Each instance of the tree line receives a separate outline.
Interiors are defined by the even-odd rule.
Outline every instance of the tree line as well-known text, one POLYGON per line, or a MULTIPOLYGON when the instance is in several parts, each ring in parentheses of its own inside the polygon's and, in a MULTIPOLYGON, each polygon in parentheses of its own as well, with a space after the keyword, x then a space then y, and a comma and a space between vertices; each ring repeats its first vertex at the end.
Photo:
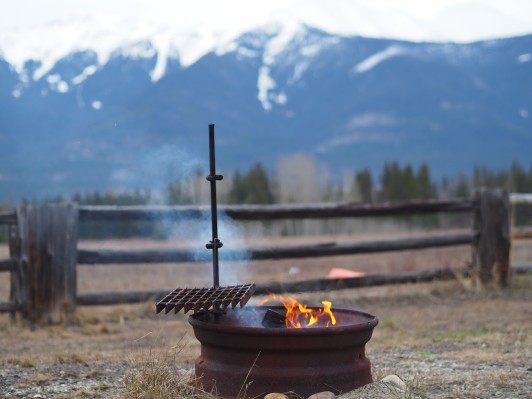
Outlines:
MULTIPOLYGON (((390 162, 385 164, 380 174, 376 175, 366 168, 355 172, 338 182, 332 179, 324 180, 314 173, 314 168, 307 169, 307 175, 318 177, 310 184, 313 194, 309 195, 307 191, 298 186, 303 179, 283 184, 282 180, 293 180, 284 176, 282 171, 269 172, 259 163, 255 164, 246 172, 236 172, 231 182, 231 187, 224 200, 230 204, 247 203, 262 204, 288 202, 303 202, 310 198, 321 201, 329 201, 333 200, 366 202, 389 201, 404 201, 417 199, 460 198, 471 196, 474 189, 478 187, 502 187, 511 192, 532 193, 532 165, 527 169, 518 163, 514 163, 508 170, 494 170, 484 166, 475 167, 470 177, 464 174, 452 177, 444 177, 439 184, 432 177, 429 165, 424 162, 416 168, 408 163, 402 165, 397 162, 390 162), (292 185, 292 190, 283 186, 292 185)), ((299 169, 297 173, 305 175, 305 169, 299 169)))
MULTIPOLYGON (((497 170, 484 166, 475 167, 471 175, 461 174, 451 177, 445 177, 438 183, 433 179, 428 163, 423 163, 417 167, 409 163, 388 162, 384 165, 380 173, 376 174, 367 168, 350 173, 344 173, 341 179, 335 178, 322 166, 318 165, 312 157, 301 154, 281 159, 276 169, 269 171, 259 161, 245 171, 224 174, 224 180, 217 185, 218 204, 268 204, 298 202, 302 203, 339 201, 364 203, 389 201, 391 202, 430 199, 462 198, 471 196, 474 189, 478 187, 502 187, 511 192, 522 193, 532 193, 532 164, 527 168, 518 163, 512 164, 510 168, 497 170)), ((167 183, 163 191, 155 193, 148 189, 97 191, 85 193, 74 193, 69 199, 61 196, 50 198, 45 202, 60 202, 68 200, 84 205, 112 205, 119 206, 161 204, 173 205, 204 204, 210 202, 210 185, 205 181, 206 173, 198 169, 188 177, 176 179, 167 183)), ((12 205, 5 205, 0 208, 12 208, 12 205)))
MULTIPOLYGON (((317 163, 313 157, 304 154, 281 158, 274 170, 268 170, 258 161, 247 170, 224 174, 224 180, 217 185, 218 204, 268 204, 294 202, 359 202, 366 203, 386 201, 404 201, 418 199, 438 199, 469 197, 475 187, 503 187, 512 192, 532 193, 532 164, 528 168, 516 162, 506 169, 495 169, 484 166, 476 166, 470 175, 462 174, 444 178, 438 183, 433 179, 428 163, 423 163, 417 167, 409 163, 387 162, 377 174, 367 168, 343 174, 342 178, 333 177, 325 167, 317 163)), ((206 172, 197 170, 188 177, 168 182, 162 193, 148 190, 117 190, 104 192, 74 193, 69 200, 84 205, 114 205, 118 206, 160 204, 176 205, 183 204, 208 204, 210 200, 210 187, 205 180, 206 172)), ((111 225, 107 224, 87 223, 81 226, 80 235, 86 238, 95 238, 141 236, 166 237, 162 227, 152 223, 121 222, 111 225)), ((532 225, 532 206, 517 206, 514 210, 514 219, 518 225, 532 225)), ((62 197, 48 199, 48 203, 67 200, 62 197)), ((436 218, 425 218, 424 222, 435 223, 436 218)), ((0 230, 0 238, 5 238, 6 232, 0 230)))
MULTIPOLYGON (((231 174, 224 174, 224 180, 217 185, 218 203, 223 204, 267 204, 297 202, 360 202, 405 201, 419 199, 438 199, 470 197, 475 187, 503 187, 512 192, 532 193, 532 164, 528 168, 516 162, 507 169, 493 169, 486 166, 476 166, 470 175, 462 174, 450 177, 444 177, 438 184, 432 176, 428 163, 423 163, 416 167, 409 163, 387 162, 379 173, 373 173, 368 167, 345 175, 340 179, 334 178, 324 166, 318 164, 310 155, 298 154, 281 159, 274 170, 268 170, 259 161, 245 171, 237 171, 231 174)), ((156 196, 148 190, 125 192, 90 193, 85 195, 75 194, 72 199, 80 204, 95 205, 141 205, 153 203, 163 203, 171 205, 186 204, 207 204, 210 200, 210 188, 205 179, 206 173, 198 170, 184 179, 177 179, 168 183, 162 194, 156 196)), ((532 209, 517 209, 517 222, 522 223, 532 223, 532 209)))

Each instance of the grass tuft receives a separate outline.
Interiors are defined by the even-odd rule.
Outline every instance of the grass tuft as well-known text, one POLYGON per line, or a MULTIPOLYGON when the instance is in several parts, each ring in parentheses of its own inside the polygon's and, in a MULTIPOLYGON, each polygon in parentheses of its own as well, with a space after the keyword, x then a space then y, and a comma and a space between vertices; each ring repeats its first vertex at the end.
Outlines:
POLYGON ((35 385, 35 384, 40 385, 44 384, 49 381, 52 377, 50 374, 44 373, 36 373, 27 377, 24 382, 28 384, 35 385))
MULTIPOLYGON (((405 381, 406 389, 400 389, 389 383, 378 382, 374 385, 376 386, 375 393, 382 395, 382 398, 391 399, 429 399, 425 392, 416 381, 405 381)), ((358 399, 356 396, 352 399, 358 399)), ((371 398, 376 399, 376 397, 371 398)), ((356 390, 353 392, 357 392, 356 390)), ((359 399, 363 399, 362 397, 359 399)))
POLYGON ((25 357, 12 357, 14 358, 9 358, 4 362, 7 364, 18 366, 25 368, 31 368, 35 366, 36 364, 35 360, 31 358, 25 357))
POLYGON ((59 364, 76 363, 83 364, 87 364, 88 362, 88 358, 82 354, 73 352, 68 352, 64 353, 60 353, 56 354, 56 362, 59 364))
POLYGON ((176 366, 182 363, 178 358, 181 348, 173 348, 167 351, 160 351, 150 350, 138 360, 132 362, 132 369, 125 381, 125 387, 120 397, 122 399, 150 399, 154 398, 163 399, 214 399, 216 396, 202 390, 193 383, 193 378, 189 375, 184 375, 179 372, 176 366))

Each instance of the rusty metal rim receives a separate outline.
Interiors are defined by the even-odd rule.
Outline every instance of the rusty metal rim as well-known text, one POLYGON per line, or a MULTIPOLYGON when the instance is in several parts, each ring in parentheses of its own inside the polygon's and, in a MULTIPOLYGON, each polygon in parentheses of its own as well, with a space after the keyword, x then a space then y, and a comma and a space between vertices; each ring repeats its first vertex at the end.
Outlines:
MULTIPOLYGON (((335 308, 334 312, 351 314, 365 317, 369 321, 362 323, 323 327, 295 328, 270 328, 259 325, 253 326, 232 325, 220 323, 213 323, 202 321, 197 318, 205 313, 203 311, 189 316, 188 322, 192 325, 207 330, 211 330, 219 332, 238 333, 243 333, 249 335, 292 335, 296 336, 301 335, 332 335, 344 332, 353 332, 373 329, 378 323, 377 317, 368 313, 354 310, 335 308)), ((253 309, 261 309, 284 310, 283 306, 259 306, 257 307, 249 307, 231 310, 231 312, 247 312, 253 309)))

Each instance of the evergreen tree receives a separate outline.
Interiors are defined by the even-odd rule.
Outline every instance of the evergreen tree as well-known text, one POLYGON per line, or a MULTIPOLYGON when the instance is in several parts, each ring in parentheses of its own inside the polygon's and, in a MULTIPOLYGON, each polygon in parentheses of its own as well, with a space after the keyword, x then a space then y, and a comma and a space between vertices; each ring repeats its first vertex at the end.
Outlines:
POLYGON ((485 166, 475 166, 474 170, 473 179, 473 187, 486 187, 490 188, 501 187, 510 188, 510 177, 508 172, 503 170, 496 172, 492 170, 485 166))
POLYGON ((267 172, 260 163, 256 163, 251 169, 247 176, 247 186, 248 190, 246 200, 247 203, 264 204, 269 204, 274 202, 274 199, 270 182, 267 172))
POLYGON ((358 171, 355 175, 354 184, 358 190, 358 194, 360 195, 360 200, 365 203, 373 202, 373 181, 371 173, 369 169, 363 169, 362 171, 358 171))
POLYGON ((246 195, 246 190, 244 180, 241 174, 237 171, 233 176, 231 188, 228 194, 228 203, 233 204, 240 204, 244 202, 246 195))
POLYGON ((511 188, 513 192, 528 193, 532 192, 532 165, 528 172, 518 163, 514 163, 511 168, 511 188))
MULTIPOLYGON (((514 163, 511 168, 510 174, 511 176, 511 191, 519 193, 532 193, 532 165, 528 172, 518 163, 514 163)), ((518 225, 528 225, 532 224, 532 206, 528 205, 521 205, 517 204, 513 210, 515 223, 518 225)))
POLYGON ((436 197, 437 193, 435 185, 431 180, 429 166, 425 163, 422 164, 416 174, 413 168, 409 163, 402 167, 396 162, 385 164, 381 178, 381 187, 380 197, 382 200, 397 201, 403 201, 415 199, 428 199, 436 197))
POLYGON ((463 198, 471 196, 471 190, 469 182, 466 176, 462 174, 460 174, 454 188, 453 195, 454 197, 463 198))
POLYGON ((431 199, 437 197, 437 190, 431 179, 429 167, 427 163, 423 163, 420 167, 417 174, 417 190, 416 197, 420 199, 431 199))
POLYGON ((260 163, 256 163, 251 168, 246 175, 242 175, 238 172, 236 172, 233 178, 232 186, 229 192, 228 198, 228 202, 234 204, 269 204, 274 202, 274 197, 272 187, 269 176, 264 168, 260 163))
POLYGON ((403 200, 414 199, 418 198, 419 192, 419 188, 416 176, 414 172, 413 167, 408 163, 404 168, 404 170, 399 172, 399 177, 402 182, 399 186, 399 196, 398 200, 403 200))
POLYGON ((391 163, 387 163, 385 164, 381 178, 381 184, 382 188, 381 190, 380 197, 382 200, 395 201, 400 201, 405 199, 405 187, 406 183, 403 172, 401 168, 397 162, 393 162, 391 163))

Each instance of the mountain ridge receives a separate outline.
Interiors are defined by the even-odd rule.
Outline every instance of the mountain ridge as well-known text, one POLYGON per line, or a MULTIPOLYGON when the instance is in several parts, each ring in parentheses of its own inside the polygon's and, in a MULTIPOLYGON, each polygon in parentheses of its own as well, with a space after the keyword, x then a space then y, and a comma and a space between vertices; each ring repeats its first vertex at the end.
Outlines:
POLYGON ((111 53, 105 64, 99 64, 95 51, 78 51, 63 57, 37 80, 31 80, 42 65, 35 61, 27 62, 22 71, 0 58, 0 103, 4 115, 0 123, 0 138, 5 144, 2 149, 0 184, 5 198, 38 197, 98 189, 123 188, 158 188, 174 176, 185 174, 191 169, 170 158, 172 151, 191 164, 205 166, 205 131, 209 121, 217 124, 220 164, 227 170, 242 169, 259 160, 271 169, 280 157, 300 152, 310 153, 336 173, 366 167, 379 170, 386 161, 419 163, 428 161, 436 176, 466 171, 478 163, 499 167, 514 161, 529 162, 526 148, 531 145, 532 78, 532 35, 464 44, 448 43, 425 43, 337 35, 296 23, 279 29, 268 28, 245 33, 224 47, 208 52, 186 67, 177 58, 169 57, 164 74, 157 69, 159 54, 152 44, 144 41, 111 53), (162 172, 157 172, 157 158, 166 157, 160 161, 162 172), (141 164, 153 165, 145 171, 141 164))

